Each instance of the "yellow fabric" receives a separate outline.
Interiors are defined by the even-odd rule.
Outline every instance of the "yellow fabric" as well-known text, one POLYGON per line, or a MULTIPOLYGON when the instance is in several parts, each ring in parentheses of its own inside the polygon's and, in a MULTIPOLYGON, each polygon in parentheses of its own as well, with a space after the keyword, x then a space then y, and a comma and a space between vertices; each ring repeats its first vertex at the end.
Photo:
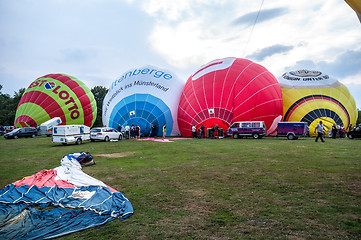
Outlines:
POLYGON ((359 0, 345 0, 345 1, 356 13, 360 20, 361 23, 361 1, 359 0))

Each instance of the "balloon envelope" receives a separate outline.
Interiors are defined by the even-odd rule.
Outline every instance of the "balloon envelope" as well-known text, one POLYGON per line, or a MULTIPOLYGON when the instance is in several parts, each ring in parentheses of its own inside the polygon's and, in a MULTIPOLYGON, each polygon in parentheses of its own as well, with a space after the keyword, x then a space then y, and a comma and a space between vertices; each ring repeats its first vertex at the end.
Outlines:
POLYGON ((74 77, 63 74, 48 74, 37 79, 31 83, 22 96, 16 111, 15 123, 13 124, 17 127, 21 127, 30 126, 34 127, 38 126, 42 123, 55 117, 60 117, 62 121, 62 125, 71 124, 83 124, 91 127, 96 119, 97 109, 95 100, 93 95, 89 88, 85 84, 74 77))
POLYGON ((297 121, 308 122, 310 129, 310 135, 315 136, 314 130, 317 123, 322 120, 326 130, 330 130, 333 124, 342 125, 347 129, 349 128, 351 124, 354 126, 358 115, 356 105, 354 99, 346 87, 336 79, 319 71, 299 70, 285 73, 278 79, 283 93, 284 114, 283 121, 297 121))
POLYGON ((271 134, 275 132, 277 123, 282 119, 282 97, 281 90, 276 78, 264 67, 249 60, 237 58, 225 58, 212 61, 201 67, 189 78, 184 88, 179 105, 178 112, 178 122, 181 134, 184 136, 191 136, 191 128, 193 124, 198 128, 203 124, 207 129, 216 124, 225 130, 235 121, 264 121, 268 129, 266 133, 271 134))
POLYGON ((345 1, 356 13, 356 14, 358 17, 361 23, 361 1, 357 0, 345 0, 345 1))
POLYGON ((150 66, 144 66, 139 68, 133 69, 124 73, 120 78, 113 82, 103 102, 103 124, 110 127, 117 128, 119 124, 124 127, 128 124, 130 127, 132 124, 140 126, 142 136, 150 136, 152 129, 152 125, 156 125, 155 136, 162 136, 162 127, 166 122, 166 136, 173 136, 180 135, 176 121, 177 117, 177 109, 181 92, 183 88, 184 84, 177 76, 168 70, 162 69, 158 67, 150 66))

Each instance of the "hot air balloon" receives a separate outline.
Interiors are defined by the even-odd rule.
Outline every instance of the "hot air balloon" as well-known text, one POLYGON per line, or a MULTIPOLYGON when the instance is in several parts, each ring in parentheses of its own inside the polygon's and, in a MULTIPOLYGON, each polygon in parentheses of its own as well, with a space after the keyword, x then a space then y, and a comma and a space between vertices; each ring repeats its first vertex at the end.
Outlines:
POLYGON ((212 61, 203 66, 197 71, 189 77, 184 88, 179 105, 178 112, 178 123, 180 131, 183 136, 191 136, 191 128, 194 124, 198 129, 202 124, 207 128, 217 125, 225 130, 235 121, 264 121, 267 127, 267 134, 273 134, 276 130, 276 125, 282 118, 282 97, 281 90, 276 78, 264 67, 247 59, 235 58, 225 58, 212 61))
POLYGON ((155 136, 162 136, 162 127, 165 122, 167 126, 166 131, 166 136, 174 136, 179 135, 177 123, 177 109, 180 97, 184 84, 176 75, 167 70, 152 66, 144 66, 142 67, 133 69, 124 73, 121 77, 112 83, 107 94, 104 99, 103 104, 103 124, 110 127, 117 128, 119 124, 125 127, 128 123, 130 127, 132 124, 140 126, 140 131, 143 136, 150 136, 152 129, 152 125, 157 125, 155 136))
POLYGON ((356 13, 356 14, 358 17, 361 23, 361 2, 358 0, 345 0, 345 1, 356 13))
POLYGON ((22 96, 17 108, 14 126, 19 127, 31 126, 34 127, 38 126, 42 123, 55 117, 60 117, 63 125, 70 124, 82 124, 91 127, 96 119, 97 111, 96 102, 92 93, 88 87, 85 84, 74 77, 63 74, 48 74, 37 79, 31 83, 22 96))
POLYGON ((282 89, 284 109, 284 121, 308 122, 310 129, 310 136, 316 136, 314 129, 317 123, 322 120, 324 125, 327 130, 331 129, 333 124, 342 125, 347 129, 349 128, 350 124, 355 125, 358 115, 355 100, 345 86, 337 80, 319 71, 299 70, 284 73, 278 80, 282 89))

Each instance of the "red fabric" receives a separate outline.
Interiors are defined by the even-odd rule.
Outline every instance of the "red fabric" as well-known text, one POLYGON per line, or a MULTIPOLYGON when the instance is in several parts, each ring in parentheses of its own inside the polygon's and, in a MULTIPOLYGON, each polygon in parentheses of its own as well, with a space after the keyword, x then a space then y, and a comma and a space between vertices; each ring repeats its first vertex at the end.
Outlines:
MULTIPOLYGON (((22 104, 25 103, 29 103, 27 102, 33 103, 39 106, 43 109, 49 114, 50 118, 50 119, 56 117, 60 117, 62 121, 62 124, 66 125, 66 119, 63 111, 59 104, 51 97, 47 94, 39 91, 29 91, 24 94, 20 100, 18 107, 22 104)), ((26 116, 26 112, 24 112, 23 115, 19 116, 15 121, 14 127, 18 122, 27 122, 29 126, 35 127, 38 125, 32 118, 28 116, 29 123, 23 119, 23 116, 26 116)), ((34 114, 31 111, 30 114, 34 114)))
POLYGON ((14 183, 14 186, 17 187, 25 185, 34 186, 34 185, 40 188, 41 187, 52 187, 56 185, 59 187, 66 188, 74 188, 74 185, 68 182, 69 181, 59 180, 55 180, 57 173, 55 169, 51 169, 49 170, 42 170, 38 172, 38 173, 28 177, 24 178, 21 180, 14 183))
POLYGON ((78 82, 72 79, 68 76, 61 74, 49 74, 42 77, 40 78, 51 78, 59 81, 70 88, 76 95, 81 103, 81 108, 83 112, 84 116, 84 125, 91 127, 92 125, 93 116, 91 103, 89 98, 82 86, 79 85, 78 82))
POLYGON ((183 90, 180 101, 178 111, 178 124, 182 136, 191 137, 192 135, 191 129, 193 124, 197 126, 205 125, 207 128, 216 123, 225 130, 235 121, 264 121, 267 127, 271 126, 275 118, 283 115, 283 109, 282 92, 277 80, 266 68, 247 59, 233 58, 227 58, 213 61, 203 66, 193 75, 188 79, 183 90))

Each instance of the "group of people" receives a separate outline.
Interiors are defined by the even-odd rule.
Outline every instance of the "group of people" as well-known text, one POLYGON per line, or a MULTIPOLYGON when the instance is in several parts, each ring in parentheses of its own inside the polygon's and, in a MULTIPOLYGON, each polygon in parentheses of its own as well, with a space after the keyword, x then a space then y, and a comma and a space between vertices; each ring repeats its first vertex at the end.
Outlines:
MULTIPOLYGON (((124 135, 126 139, 140 139, 141 135, 141 130, 140 126, 136 124, 137 125, 132 124, 130 127, 128 123, 124 128, 123 126, 119 124, 118 127, 118 131, 120 132, 124 132, 124 135)), ((151 131, 149 137, 157 137, 157 125, 155 124, 151 124, 151 131)), ((165 139, 166 135, 166 122, 163 126, 163 139, 165 139)))
MULTIPOLYGON (((346 132, 346 130, 342 123, 339 127, 335 124, 333 124, 331 131, 332 137, 334 139, 336 139, 337 132, 338 133, 340 138, 345 138, 346 132)), ((316 125, 314 132, 316 133, 317 131, 317 136, 315 140, 315 142, 317 142, 319 138, 323 143, 324 141, 323 136, 325 129, 322 121, 318 121, 320 122, 316 125)), ((349 130, 353 129, 352 124, 351 124, 349 128, 349 130)))
MULTIPOLYGON (((337 139, 336 138, 337 133, 339 133, 339 138, 345 138, 346 130, 342 123, 340 126, 338 126, 335 124, 333 124, 331 131, 332 137, 333 139, 337 139)), ((351 124, 350 129, 352 129, 352 125, 351 124)))
MULTIPOLYGON (((192 127, 192 137, 195 138, 206 138, 206 127, 202 124, 200 128, 199 126, 198 130, 194 124, 192 127)), ((208 138, 213 139, 217 138, 218 140, 219 138, 220 129, 217 123, 215 126, 211 126, 210 130, 209 131, 208 138)))
POLYGON ((133 123, 130 127, 128 123, 124 128, 119 124, 118 126, 118 130, 119 132, 123 132, 124 130, 125 137, 128 139, 139 139, 140 137, 140 130, 141 130, 139 125, 134 125, 133 123))

